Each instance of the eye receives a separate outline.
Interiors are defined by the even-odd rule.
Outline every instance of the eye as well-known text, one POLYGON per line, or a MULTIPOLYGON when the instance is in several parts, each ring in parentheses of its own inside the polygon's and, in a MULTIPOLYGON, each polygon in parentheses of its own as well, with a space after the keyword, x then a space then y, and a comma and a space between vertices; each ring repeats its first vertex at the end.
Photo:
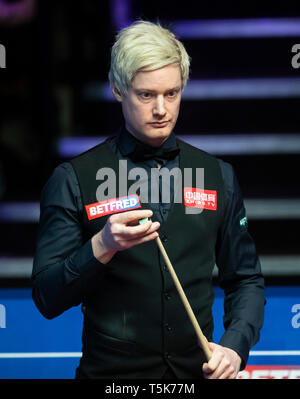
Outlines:
POLYGON ((142 99, 147 100, 151 99, 152 98, 152 94, 148 92, 142 92, 140 93, 139 94, 139 95, 142 99))
POLYGON ((167 97, 171 99, 176 97, 178 93, 178 90, 172 90, 167 93, 167 97))

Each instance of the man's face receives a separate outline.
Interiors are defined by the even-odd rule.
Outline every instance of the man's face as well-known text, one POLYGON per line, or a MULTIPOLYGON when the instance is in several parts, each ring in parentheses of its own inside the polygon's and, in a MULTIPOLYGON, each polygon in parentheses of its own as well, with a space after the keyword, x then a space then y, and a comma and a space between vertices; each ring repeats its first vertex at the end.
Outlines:
POLYGON ((180 69, 178 65, 172 64, 165 67, 151 71, 139 71, 134 78, 131 86, 126 95, 122 96, 114 89, 114 93, 118 101, 122 101, 122 108, 127 130, 135 137, 139 140, 147 144, 155 147, 159 146, 168 138, 176 123, 179 111, 182 91, 182 82, 180 69))

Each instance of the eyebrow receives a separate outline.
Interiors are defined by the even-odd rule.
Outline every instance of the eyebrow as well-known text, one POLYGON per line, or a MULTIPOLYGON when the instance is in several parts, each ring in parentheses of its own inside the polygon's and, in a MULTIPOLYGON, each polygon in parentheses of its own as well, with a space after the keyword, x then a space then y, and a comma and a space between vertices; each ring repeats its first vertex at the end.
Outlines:
MULTIPOLYGON (((154 93, 156 93, 156 90, 149 89, 145 88, 134 88, 134 91, 138 92, 142 92, 144 91, 154 93)), ((167 92, 179 90, 181 89, 181 86, 177 86, 166 90, 165 93, 167 92)))

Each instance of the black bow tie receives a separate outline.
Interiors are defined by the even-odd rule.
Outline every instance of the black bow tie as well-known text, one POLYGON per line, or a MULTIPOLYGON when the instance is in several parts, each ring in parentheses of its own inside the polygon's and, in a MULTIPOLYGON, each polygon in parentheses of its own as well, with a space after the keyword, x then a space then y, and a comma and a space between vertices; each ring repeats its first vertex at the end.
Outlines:
POLYGON ((160 147, 156 148, 157 147, 151 147, 141 144, 137 144, 133 152, 129 155, 133 162, 137 162, 146 161, 151 159, 158 160, 158 161, 162 159, 169 160, 173 159, 179 154, 180 150, 179 148, 165 149, 164 149, 160 147))

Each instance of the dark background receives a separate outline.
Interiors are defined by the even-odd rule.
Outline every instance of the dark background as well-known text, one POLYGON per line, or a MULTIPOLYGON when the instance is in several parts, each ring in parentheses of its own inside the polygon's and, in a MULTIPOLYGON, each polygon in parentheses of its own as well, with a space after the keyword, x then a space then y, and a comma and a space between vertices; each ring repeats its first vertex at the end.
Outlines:
MULTIPOLYGON (((206 2, 190 1, 180 2, 168 1, 102 1, 96 0, 74 1, 6 1, 6 5, 24 4, 24 10, 13 17, 3 17, 3 5, 0 1, 0 43, 6 47, 6 68, 0 70, 0 205, 16 203, 20 206, 38 202, 41 190, 56 165, 66 160, 59 150, 60 140, 64 138, 106 136, 115 132, 123 122, 120 105, 102 98, 92 98, 86 95, 86 89, 107 82, 110 58, 110 49, 117 31, 124 22, 140 18, 159 22, 172 29, 174 21, 278 18, 300 18, 300 7, 294 2, 246 2, 214 1, 206 2)), ((287 279, 291 282, 299 281, 300 270, 299 225, 300 211, 289 209, 289 201, 300 199, 299 169, 300 94, 299 88, 298 95, 262 98, 226 98, 183 100, 175 133, 182 135, 229 135, 233 141, 235 135, 248 134, 255 140, 262 133, 270 137, 279 134, 295 137, 295 149, 289 153, 272 152, 244 154, 217 153, 219 157, 233 164, 245 199, 261 200, 270 216, 249 214, 249 229, 255 240, 267 281, 287 279), (268 199, 280 200, 281 209, 290 210, 285 216, 269 209, 268 199)), ((300 78, 300 69, 294 69, 291 64, 293 44, 300 43, 300 36, 194 39, 181 39, 192 59, 190 80, 205 79, 300 78)), ((29 264, 34 254, 37 231, 37 220, 9 219, 2 209, 0 224, 0 280, 2 284, 29 284, 29 264)))

